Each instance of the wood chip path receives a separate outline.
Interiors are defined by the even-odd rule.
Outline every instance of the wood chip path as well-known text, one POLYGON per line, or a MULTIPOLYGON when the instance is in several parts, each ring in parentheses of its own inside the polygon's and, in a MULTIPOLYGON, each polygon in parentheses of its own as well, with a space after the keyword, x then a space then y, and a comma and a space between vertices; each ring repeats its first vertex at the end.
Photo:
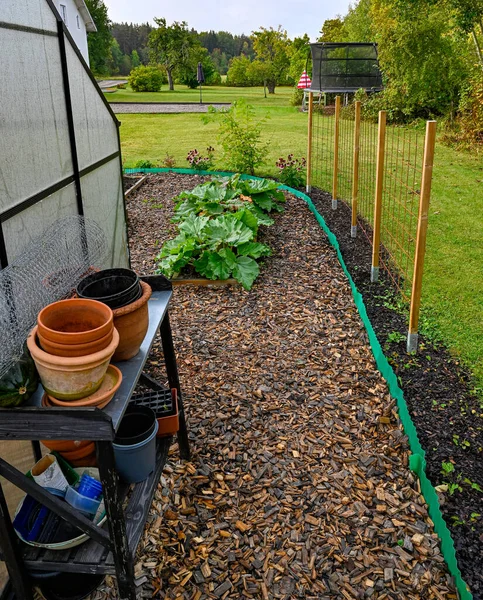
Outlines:
MULTIPOLYGON (((416 481, 408 468, 408 444, 398 421, 396 409, 371 355, 363 326, 335 253, 303 201, 289 196, 285 213, 276 217, 276 224, 261 236, 274 249, 274 256, 266 260, 258 281, 249 293, 239 288, 176 288, 171 313, 193 452, 191 463, 180 462, 175 448, 160 483, 136 563, 140 598, 199 600, 210 599, 350 599, 366 598, 403 600, 457 598, 416 481)), ((164 238, 161 220, 170 216, 172 194, 196 185, 191 176, 155 175, 128 200, 134 269, 150 271, 153 245, 164 238), (162 200, 163 208, 151 208, 146 199, 162 200)), ((154 375, 164 373, 159 349, 149 363, 154 375)), ((94 599, 115 598, 115 591, 106 584, 94 599)))

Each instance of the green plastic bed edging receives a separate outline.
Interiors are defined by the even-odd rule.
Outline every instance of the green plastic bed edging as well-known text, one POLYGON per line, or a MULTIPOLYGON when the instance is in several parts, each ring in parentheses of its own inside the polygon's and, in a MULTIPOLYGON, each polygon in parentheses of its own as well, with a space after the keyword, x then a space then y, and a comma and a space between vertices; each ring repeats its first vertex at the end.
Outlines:
MULTIPOLYGON (((462 577, 457 564, 453 540, 441 513, 437 494, 426 474, 425 469, 426 465, 425 454, 418 437, 416 428, 411 418, 402 390, 399 385, 395 374, 386 357, 370 322, 362 296, 358 290, 344 262, 336 236, 331 232, 322 216, 318 212, 309 196, 299 191, 281 184, 280 188, 305 201, 320 226, 326 234, 330 243, 336 251, 340 263, 350 285, 355 303, 367 332, 372 352, 379 370, 387 383, 391 396, 396 399, 400 418, 405 432, 408 437, 411 452, 410 459, 410 468, 419 478, 422 494, 428 506, 429 514, 434 524, 434 529, 441 541, 441 550, 450 572, 454 579, 461 600, 472 600, 473 597, 462 577)), ((171 172, 183 174, 190 174, 224 176, 233 176, 233 172, 209 171, 200 171, 192 169, 181 169, 155 168, 153 169, 124 169, 124 174, 139 173, 162 173, 171 172)), ((247 175, 242 175, 243 180, 248 178, 259 179, 263 178, 247 175)))

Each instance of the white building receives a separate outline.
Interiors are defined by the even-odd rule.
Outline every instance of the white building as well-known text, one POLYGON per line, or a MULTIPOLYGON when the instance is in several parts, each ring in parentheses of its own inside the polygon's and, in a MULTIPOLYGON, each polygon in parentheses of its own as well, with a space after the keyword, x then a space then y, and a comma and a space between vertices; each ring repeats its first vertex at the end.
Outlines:
POLYGON ((87 33, 97 31, 95 24, 88 10, 84 0, 54 0, 54 4, 58 11, 85 60, 88 65, 89 63, 87 37, 87 33))

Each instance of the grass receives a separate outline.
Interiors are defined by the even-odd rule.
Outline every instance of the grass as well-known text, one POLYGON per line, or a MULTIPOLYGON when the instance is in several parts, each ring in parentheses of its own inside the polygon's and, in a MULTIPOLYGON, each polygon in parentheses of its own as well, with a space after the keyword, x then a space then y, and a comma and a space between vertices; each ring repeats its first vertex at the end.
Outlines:
MULTIPOLYGON (((243 97, 255 106, 260 106, 266 108, 284 105, 288 105, 288 101, 292 93, 292 87, 277 87, 274 95, 267 94, 267 98, 264 97, 264 92, 263 87, 239 88, 234 88, 222 86, 207 86, 202 88, 202 97, 203 103, 230 103, 238 98, 243 97)), ((107 98, 109 102, 199 102, 200 93, 198 88, 193 90, 189 89, 184 86, 175 86, 175 91, 163 90, 159 92, 134 92, 128 85, 125 89, 120 89, 114 94, 110 94, 107 98)))
MULTIPOLYGON (((423 288, 423 325, 429 323, 475 375, 478 387, 483 388, 483 281, 482 275, 483 255, 483 196, 481 192, 483 177, 483 166, 481 158, 437 144, 429 222, 426 261, 423 288)), ((187 167, 186 154, 192 147, 201 150, 212 144, 220 155, 216 123, 203 124, 199 114, 172 114, 166 115, 120 114, 122 147, 125 167, 133 166, 137 160, 147 159, 160 164, 167 152, 175 157, 178 167, 187 167)), ((292 152, 297 156, 306 156, 307 134, 307 115, 288 105, 292 89, 276 88, 276 94, 264 99, 263 88, 226 88, 221 86, 204 90, 203 99, 207 102, 230 102, 243 96, 255 107, 257 118, 269 116, 263 127, 263 134, 270 144, 268 157, 259 171, 260 175, 276 175, 275 160, 292 152)), ((198 90, 179 89, 174 92, 161 92, 157 94, 136 94, 127 89, 108 96, 109 101, 138 101, 140 96, 146 101, 198 101, 198 90)), ((220 160, 217 167, 224 168, 220 160)))

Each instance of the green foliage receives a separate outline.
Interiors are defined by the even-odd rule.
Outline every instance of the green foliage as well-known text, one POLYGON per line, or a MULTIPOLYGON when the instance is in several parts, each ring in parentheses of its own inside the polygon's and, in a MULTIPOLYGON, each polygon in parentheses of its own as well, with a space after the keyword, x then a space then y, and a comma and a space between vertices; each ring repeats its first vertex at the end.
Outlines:
POLYGON ((141 159, 135 163, 134 168, 139 169, 147 169, 156 168, 156 164, 148 160, 141 159))
POLYGON ((322 26, 320 33, 321 35, 318 41, 323 42, 343 42, 347 40, 347 33, 345 29, 343 20, 339 16, 334 19, 325 20, 322 26))
POLYGON ((239 174, 229 178, 217 178, 197 186, 191 191, 182 192, 178 197, 173 221, 178 223, 179 235, 165 244, 156 258, 158 271, 171 278, 188 265, 192 266, 199 274, 210 279, 226 279, 232 276, 240 282, 245 289, 249 290, 259 273, 259 267, 256 260, 271 254, 270 247, 256 241, 259 225, 270 225, 274 222, 265 213, 274 210, 282 210, 281 204, 284 200, 283 194, 277 190, 277 183, 267 180, 241 180, 239 174))
POLYGON ((295 87, 292 94, 290 101, 290 105, 293 106, 301 106, 303 101, 303 99, 304 91, 295 87))
POLYGON ((242 55, 241 56, 233 58, 227 73, 226 85, 236 87, 252 86, 251 74, 250 72, 251 62, 248 56, 242 55))
POLYGON ((182 70, 190 61, 191 51, 198 43, 196 36, 188 30, 188 26, 186 22, 175 22, 170 26, 168 26, 165 18, 155 18, 154 20, 158 27, 150 32, 148 44, 152 61, 161 65, 166 71, 170 91, 174 89, 174 73, 175 69, 182 70))
POLYGON ((262 164, 268 152, 268 143, 262 140, 261 131, 261 126, 264 122, 265 118, 255 122, 255 112, 252 106, 242 98, 234 102, 229 110, 219 113, 210 106, 208 111, 212 117, 220 118, 219 136, 228 168, 237 171, 254 175, 257 167, 262 164))
POLYGON ((112 65, 111 45, 112 41, 112 36, 110 30, 110 21, 107 7, 102 0, 86 0, 86 5, 93 20, 96 26, 97 31, 88 33, 88 47, 90 67, 95 74, 106 75, 110 74, 110 69, 112 65))
POLYGON ((442 467, 441 472, 444 476, 448 476, 450 474, 454 472, 454 467, 453 463, 449 462, 442 462, 442 467))
POLYGON ((276 166, 279 170, 279 178, 282 183, 288 186, 295 188, 302 187, 305 183, 306 160, 303 156, 301 159, 295 158, 293 154, 289 154, 286 160, 282 157, 276 162, 276 166))
POLYGON ((156 92, 160 90, 162 83, 162 74, 158 68, 141 65, 131 71, 128 79, 130 87, 136 92, 156 92))
POLYGON ((310 37, 305 33, 302 37, 296 37, 289 46, 288 53, 290 64, 288 74, 289 72, 290 83, 294 85, 297 83, 304 70, 307 70, 310 77, 311 75, 312 62, 310 56, 310 37))
POLYGON ((289 53, 290 41, 287 36, 287 32, 279 26, 277 29, 261 27, 259 30, 252 33, 253 47, 256 54, 256 60, 264 65, 265 79, 269 93, 273 94, 277 85, 289 83, 287 76, 290 63, 289 53))

